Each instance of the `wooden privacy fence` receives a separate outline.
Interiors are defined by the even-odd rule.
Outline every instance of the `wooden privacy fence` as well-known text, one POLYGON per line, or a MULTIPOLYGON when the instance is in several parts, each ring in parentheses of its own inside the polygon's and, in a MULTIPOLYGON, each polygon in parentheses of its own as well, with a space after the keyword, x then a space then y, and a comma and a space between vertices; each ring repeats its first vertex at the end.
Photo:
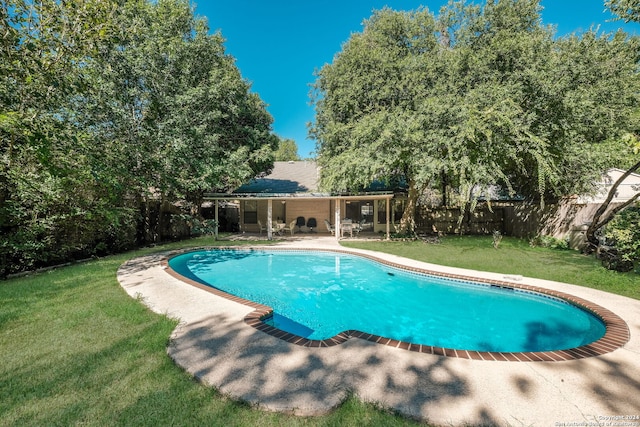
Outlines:
MULTIPOLYGON (((543 210, 539 204, 527 202, 512 202, 492 205, 491 210, 487 204, 479 204, 473 212, 466 211, 461 215, 460 208, 447 208, 443 207, 431 208, 424 206, 419 206, 416 212, 416 224, 418 232, 432 232, 434 226, 438 232, 446 234, 461 234, 477 235, 490 234, 497 230, 504 235, 522 238, 530 238, 539 234, 548 235, 558 238, 581 239, 584 234, 585 224, 589 223, 599 205, 598 203, 577 203, 575 198, 565 198, 555 204, 548 204, 543 210)), ((620 203, 612 203, 609 209, 616 207, 620 203)))
POLYGON ((460 208, 447 208, 443 207, 435 208, 431 208, 420 206, 416 212, 416 223, 417 231, 422 232, 432 232, 435 228, 439 233, 450 234, 468 234, 475 235, 490 234, 496 231, 504 233, 505 212, 503 207, 494 207, 490 210, 485 206, 479 206, 472 212, 466 211, 461 214, 460 208))
POLYGON ((460 208, 450 208, 442 207, 432 208, 421 206, 416 210, 416 224, 418 231, 431 232, 435 228, 439 233, 450 234, 487 235, 497 231, 504 235, 522 238, 530 238, 542 232, 560 237, 570 230, 573 223, 574 218, 568 218, 564 215, 560 214, 565 219, 558 221, 559 212, 567 212, 567 204, 548 205, 544 210, 538 204, 525 202, 508 202, 510 203, 492 204, 491 208, 486 204, 480 204, 472 211, 466 210, 462 214, 460 208), (557 221, 549 221, 553 218, 557 221))

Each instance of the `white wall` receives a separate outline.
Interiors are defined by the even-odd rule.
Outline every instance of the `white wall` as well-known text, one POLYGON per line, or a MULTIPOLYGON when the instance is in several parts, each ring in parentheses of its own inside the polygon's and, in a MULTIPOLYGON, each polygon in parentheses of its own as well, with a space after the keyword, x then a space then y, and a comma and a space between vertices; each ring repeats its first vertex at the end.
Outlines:
MULTIPOLYGON (((577 201, 579 203, 602 203, 606 198, 610 189, 617 180, 623 175, 625 171, 621 169, 610 169, 603 177, 602 181, 597 184, 598 188, 596 194, 592 195, 584 195, 579 197, 577 201)), ((612 202, 623 202, 628 200, 635 194, 640 191, 640 175, 635 173, 628 176, 620 185, 612 202)))

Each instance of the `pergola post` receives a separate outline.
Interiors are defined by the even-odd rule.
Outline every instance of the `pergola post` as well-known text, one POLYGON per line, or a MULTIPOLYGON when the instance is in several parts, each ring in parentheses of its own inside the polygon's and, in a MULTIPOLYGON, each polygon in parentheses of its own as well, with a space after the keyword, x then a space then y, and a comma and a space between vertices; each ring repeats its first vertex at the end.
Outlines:
POLYGON ((267 236, 268 240, 272 240, 273 233, 272 226, 272 217, 273 203, 272 199, 268 199, 267 223, 267 236))
POLYGON ((390 240, 390 198, 386 198, 386 240, 390 240))

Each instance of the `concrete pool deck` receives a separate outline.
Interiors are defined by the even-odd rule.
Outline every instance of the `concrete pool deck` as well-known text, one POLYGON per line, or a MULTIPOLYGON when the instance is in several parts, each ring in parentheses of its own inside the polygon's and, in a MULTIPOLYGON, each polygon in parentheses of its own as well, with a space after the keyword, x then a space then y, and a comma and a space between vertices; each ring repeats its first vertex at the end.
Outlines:
MULTIPOLYGON (((199 289, 169 275, 161 265, 167 253, 159 253, 127 261, 118 271, 118 280, 130 295, 141 300, 154 311, 181 320, 172 336, 168 352, 177 364, 204 383, 215 387, 223 393, 246 401, 260 408, 306 415, 326 413, 340 404, 349 393, 435 425, 501 425, 554 426, 623 425, 640 427, 640 301, 578 286, 523 277, 523 283, 574 295, 600 305, 621 317, 628 325, 631 338, 622 348, 601 356, 562 362, 500 362, 471 360, 412 352, 353 338, 337 346, 322 348, 303 347, 288 343, 251 327, 243 321, 254 309, 199 289)), ((415 261, 376 252, 374 256, 411 267, 504 281, 505 275, 444 267, 415 261)), ((340 249, 338 243, 331 236, 285 240, 275 245, 301 249, 340 249)), ((348 249, 353 252, 370 254, 374 252, 348 249)))

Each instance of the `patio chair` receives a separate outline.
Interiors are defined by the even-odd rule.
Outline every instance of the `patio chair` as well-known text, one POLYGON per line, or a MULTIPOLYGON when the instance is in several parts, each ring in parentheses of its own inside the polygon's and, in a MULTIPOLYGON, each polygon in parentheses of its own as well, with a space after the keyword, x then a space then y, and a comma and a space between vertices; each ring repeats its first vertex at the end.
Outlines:
POLYGON ((305 226, 306 222, 304 217, 297 217, 296 222, 296 226, 298 227, 298 231, 301 231, 301 227, 305 226))
POLYGON ((273 232, 279 235, 282 235, 283 231, 286 226, 287 225, 282 222, 274 221, 272 223, 272 228, 273 232))
POLYGON ((353 223, 351 219, 343 219, 341 223, 341 237, 344 237, 344 233, 347 232, 350 234, 350 237, 353 237, 353 223))
POLYGON ((296 220, 293 220, 286 226, 282 229, 283 233, 285 231, 290 231, 290 232, 293 237, 296 224, 296 220))
POLYGON ((258 224, 260 236, 262 233, 262 231, 267 231, 267 227, 262 224, 260 220, 258 220, 258 224))
POLYGON ((315 218, 312 217, 308 219, 306 225, 309 229, 309 232, 311 233, 315 232, 312 230, 315 228, 317 228, 317 222, 315 218))
POLYGON ((324 222, 328 231, 333 235, 335 234, 335 227, 330 224, 329 220, 325 219, 324 222))
POLYGON ((359 232, 361 232, 364 228, 365 219, 362 219, 360 222, 356 223, 354 223, 352 228, 355 233, 356 233, 356 238, 359 234, 359 232))

